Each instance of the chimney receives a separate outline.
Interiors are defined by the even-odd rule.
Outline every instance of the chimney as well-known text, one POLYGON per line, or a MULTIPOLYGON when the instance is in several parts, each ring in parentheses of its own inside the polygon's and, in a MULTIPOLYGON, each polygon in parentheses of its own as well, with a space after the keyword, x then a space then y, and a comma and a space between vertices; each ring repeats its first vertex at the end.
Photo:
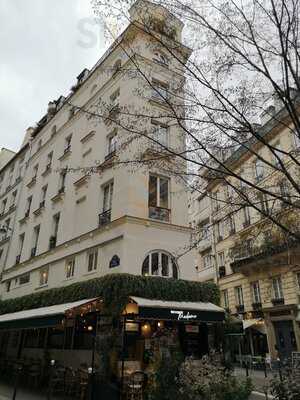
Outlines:
POLYGON ((33 134, 35 130, 33 127, 28 127, 26 130, 26 132, 22 143, 21 148, 23 147, 31 141, 33 137, 33 134))
POLYGON ((47 113, 47 121, 55 114, 56 110, 56 105, 54 101, 50 101, 48 104, 47 113))

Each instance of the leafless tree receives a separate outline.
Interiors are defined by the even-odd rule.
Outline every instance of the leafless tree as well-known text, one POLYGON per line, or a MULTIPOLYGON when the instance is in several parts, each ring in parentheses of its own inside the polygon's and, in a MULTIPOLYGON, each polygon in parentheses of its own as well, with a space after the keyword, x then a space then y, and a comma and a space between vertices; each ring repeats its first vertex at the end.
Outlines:
POLYGON ((184 23, 183 45, 177 42, 172 17, 163 21, 156 19, 150 11, 152 5, 145 1, 140 11, 139 22, 131 20, 128 12, 133 0, 91 0, 95 11, 105 21, 107 37, 114 40, 120 35, 125 39, 117 42, 129 62, 111 67, 128 79, 135 78, 140 83, 135 93, 143 100, 154 95, 164 106, 160 108, 124 106, 112 109, 109 102, 98 101, 88 108, 81 109, 90 118, 105 121, 127 133, 119 145, 119 150, 128 149, 134 140, 149 144, 145 147, 136 145, 140 151, 120 152, 118 158, 110 161, 111 165, 122 165, 156 167, 183 180, 187 188, 200 196, 206 194, 213 200, 228 206, 225 218, 248 206, 262 216, 260 226, 263 231, 266 221, 280 231, 284 237, 296 241, 300 239, 299 221, 286 215, 298 215, 300 207, 299 145, 300 139, 299 101, 300 97, 299 62, 299 0, 154 0, 155 4, 161 6, 184 23), (153 80, 153 67, 139 57, 137 48, 131 47, 131 42, 126 30, 122 32, 129 23, 138 31, 150 37, 149 48, 154 55, 159 48, 159 54, 155 61, 168 70, 171 84, 167 87, 158 87, 153 80), (179 136, 178 146, 171 146, 163 140, 155 127, 149 128, 150 120, 159 121, 169 127, 176 126, 179 136), (216 182, 223 184, 225 194, 220 200, 209 187, 216 182), (256 164, 245 164, 244 170, 237 166, 238 159, 248 155, 255 158, 256 164), (279 144, 274 135, 281 129, 290 147, 279 144))

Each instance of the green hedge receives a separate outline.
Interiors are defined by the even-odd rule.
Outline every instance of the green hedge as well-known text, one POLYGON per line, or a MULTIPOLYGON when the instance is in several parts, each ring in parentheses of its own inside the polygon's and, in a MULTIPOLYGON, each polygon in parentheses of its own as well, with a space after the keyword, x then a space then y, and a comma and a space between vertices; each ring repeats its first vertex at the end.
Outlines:
POLYGON ((110 274, 102 277, 72 284, 64 287, 51 289, 17 298, 0 301, 0 314, 10 313, 35 308, 43 307, 76 301, 88 298, 101 297, 104 301, 105 306, 113 313, 118 313, 126 304, 130 295, 153 299, 177 301, 211 302, 215 304, 219 304, 219 291, 216 285, 212 283, 203 283, 192 281, 179 280, 156 277, 147 277, 128 274, 110 274))

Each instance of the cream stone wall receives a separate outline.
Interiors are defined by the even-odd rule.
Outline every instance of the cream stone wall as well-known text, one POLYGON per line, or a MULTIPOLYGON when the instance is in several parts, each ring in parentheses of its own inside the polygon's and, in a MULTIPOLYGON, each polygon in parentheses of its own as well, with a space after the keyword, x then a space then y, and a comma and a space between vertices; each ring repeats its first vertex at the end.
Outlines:
MULTIPOLYGON (((176 258, 180 279, 196 279, 193 256, 189 253, 181 257, 186 251, 190 238, 187 210, 187 194, 181 182, 159 168, 143 168, 139 165, 123 164, 113 167, 106 161, 108 141, 107 137, 115 127, 114 123, 108 124, 104 118, 89 118, 85 110, 93 110, 106 116, 111 105, 110 97, 116 90, 120 90, 119 103, 121 110, 130 109, 136 113, 142 110, 155 114, 163 110, 163 105, 151 100, 151 90, 143 88, 143 83, 139 74, 124 75, 123 71, 115 73, 113 65, 119 59, 125 72, 134 70, 133 56, 139 60, 139 66, 148 76, 167 83, 171 86, 183 79, 173 61, 168 67, 153 62, 153 46, 149 46, 149 38, 131 25, 122 37, 103 56, 72 95, 67 98, 53 115, 48 113, 48 123, 40 122, 41 128, 27 131, 28 156, 11 236, 9 251, 5 260, 1 285, 1 295, 3 299, 20 296, 49 288, 62 286, 110 273, 126 272, 140 275, 143 261, 148 253, 154 250, 165 251, 176 258), (148 199, 149 172, 169 177, 170 222, 149 219, 148 199), (99 227, 98 217, 102 210, 104 185, 112 181, 114 185, 111 212, 111 223, 99 227), (91 273, 87 273, 87 254, 92 247, 98 249, 98 267, 91 273), (53 216, 60 212, 60 219, 55 248, 49 250, 49 240, 53 232, 53 216), (66 263, 70 257, 75 257, 75 272, 72 278, 66 279, 66 263), (60 173, 67 168, 64 193, 58 196, 60 173), (35 256, 31 256, 31 250, 34 246, 34 228, 39 225, 40 229, 35 256), (49 273, 47 285, 40 286, 40 272, 47 267, 49 273), (116 254, 120 259, 120 266, 109 269, 110 261, 116 254), (42 188, 47 185, 47 193, 44 207, 40 207, 42 188), (65 140, 72 134, 70 151, 64 154, 65 140), (20 277, 30 273, 29 283, 20 284, 20 277), (29 214, 26 218, 27 200, 32 195, 32 202, 29 214), (46 170, 48 156, 52 152, 51 170, 46 170), (20 239, 21 234, 25 234, 25 240, 20 254, 20 239), (70 117, 71 105, 81 107, 70 117), (38 170, 35 182, 31 180, 38 164, 38 170), (99 174, 97 167, 106 165, 99 174), (94 167, 87 176, 87 168, 94 167)), ((131 136, 118 126, 116 156, 113 160, 124 161, 133 160, 149 147, 149 139, 139 138, 131 141, 129 145, 124 145, 131 136)), ((169 129, 170 146, 182 149, 185 145, 184 133, 175 126, 169 129)), ((139 128, 150 129, 151 123, 150 119, 139 123, 139 128)))

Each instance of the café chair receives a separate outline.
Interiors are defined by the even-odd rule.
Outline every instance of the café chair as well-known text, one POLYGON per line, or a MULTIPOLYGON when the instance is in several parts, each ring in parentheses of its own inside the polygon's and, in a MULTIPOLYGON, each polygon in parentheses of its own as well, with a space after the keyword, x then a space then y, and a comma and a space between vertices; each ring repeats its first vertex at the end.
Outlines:
POLYGON ((147 381, 147 374, 142 371, 134 371, 130 376, 129 382, 128 385, 128 400, 143 400, 143 395, 144 391, 147 381))

